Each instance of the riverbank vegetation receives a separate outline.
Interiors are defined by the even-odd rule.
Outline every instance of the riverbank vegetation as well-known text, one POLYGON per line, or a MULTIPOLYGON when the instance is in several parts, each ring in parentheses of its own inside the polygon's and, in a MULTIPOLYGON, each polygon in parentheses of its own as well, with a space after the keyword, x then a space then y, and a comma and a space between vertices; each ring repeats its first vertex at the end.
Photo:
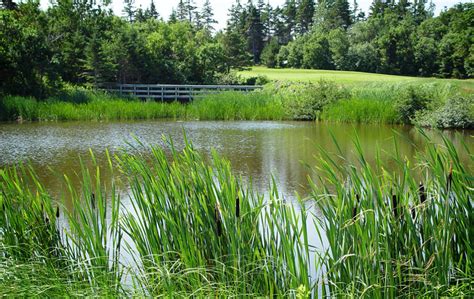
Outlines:
POLYGON ((144 101, 128 98, 121 98, 98 91, 74 88, 64 90, 61 96, 40 100, 16 96, 7 96, 0 100, 0 120, 15 121, 72 121, 79 120, 98 121, 160 119, 189 120, 298 120, 358 123, 410 124, 428 127, 469 129, 474 127, 474 99, 472 94, 460 93, 457 87, 441 82, 423 84, 403 83, 374 83, 351 88, 328 81, 321 81, 315 82, 276 82, 266 85, 263 90, 249 93, 229 92, 207 95, 187 103, 171 102, 144 101))
POLYGON ((343 155, 322 152, 315 170, 321 179, 311 182, 312 194, 304 201, 289 202, 281 198, 275 185, 263 196, 254 192, 251 184, 234 176, 228 162, 214 154, 212 159, 204 159, 188 141, 183 150, 175 149, 170 141, 168 150, 151 147, 151 158, 131 151, 108 155, 109 171, 123 174, 106 183, 101 180, 102 169, 96 165, 94 154, 89 159, 93 162, 82 166, 76 177, 64 177, 67 192, 60 198, 52 198, 29 166, 21 165, 0 170, 0 244, 1 294, 8 296, 134 296, 287 296, 294 297, 347 296, 386 297, 424 295, 431 297, 452 296, 473 297, 472 282, 473 234, 470 166, 459 163, 457 150, 446 140, 443 146, 431 144, 424 152, 418 151, 416 165, 411 165, 402 157, 394 157, 400 168, 400 175, 385 172, 382 164, 369 165, 356 139, 355 146, 359 155, 359 164, 350 165, 342 159, 343 155), (127 194, 119 194, 115 187, 120 183, 129 186, 127 194), (69 211, 64 208, 66 201, 74 203, 69 211), (414 171, 422 176, 421 183, 415 179, 414 171), (77 183, 82 186, 80 191, 72 186, 77 183))

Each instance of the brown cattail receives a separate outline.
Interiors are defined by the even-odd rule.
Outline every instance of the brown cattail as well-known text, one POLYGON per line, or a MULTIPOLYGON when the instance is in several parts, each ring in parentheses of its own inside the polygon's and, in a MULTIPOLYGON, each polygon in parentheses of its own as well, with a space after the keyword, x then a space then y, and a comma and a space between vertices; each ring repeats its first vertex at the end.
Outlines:
POLYGON ((423 204, 426 200, 426 194, 424 186, 422 182, 420 182, 419 187, 419 191, 420 203, 422 203, 423 204))
POLYGON ((56 211, 56 218, 59 218, 60 216, 60 211, 59 206, 57 206, 56 211))
POLYGON ((222 234, 222 220, 220 214, 219 204, 217 203, 216 202, 215 211, 215 218, 217 231, 217 235, 219 238, 222 234))
POLYGON ((239 218, 240 216, 240 198, 239 194, 237 194, 236 199, 236 204, 235 209, 236 217, 239 218))
POLYGON ((356 201, 357 199, 355 206, 353 207, 352 218, 355 218, 357 213, 357 206, 358 206, 360 202, 360 198, 358 194, 356 194, 356 201))
POLYGON ((396 194, 393 194, 392 197, 392 208, 395 218, 398 218, 398 206, 397 208, 398 202, 396 194))
POLYGON ((447 178, 447 190, 450 190, 452 183, 452 176, 453 168, 452 163, 451 163, 449 171, 447 178))
POLYGON ((95 209, 95 194, 93 193, 91 193, 91 203, 92 209, 95 209))

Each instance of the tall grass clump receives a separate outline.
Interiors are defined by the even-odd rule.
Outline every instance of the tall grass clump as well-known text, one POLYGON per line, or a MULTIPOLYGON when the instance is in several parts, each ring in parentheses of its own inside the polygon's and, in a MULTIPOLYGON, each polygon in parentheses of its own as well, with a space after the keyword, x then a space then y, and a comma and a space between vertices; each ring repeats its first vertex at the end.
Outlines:
POLYGON ((251 183, 233 175, 229 162, 215 154, 206 159, 186 139, 184 148, 178 150, 169 139, 167 149, 152 146, 144 150, 140 143, 112 156, 106 153, 109 170, 117 175, 105 183, 92 153, 90 164, 82 163, 76 178, 63 177, 67 190, 62 198, 73 202, 69 209, 58 209, 58 199, 53 198, 38 180, 32 168, 21 165, 0 170, 0 269, 6 276, 0 280, 0 294, 8 296, 53 296, 67 295, 199 297, 223 296, 268 297, 414 297, 473 296, 473 238, 474 234, 472 164, 464 165, 459 161, 457 149, 446 139, 443 146, 429 144, 425 150, 417 152, 417 164, 413 166, 397 153, 393 158, 399 169, 388 173, 379 158, 374 164, 369 164, 356 137, 354 147, 358 154, 358 164, 349 164, 340 150, 335 155, 322 151, 315 171, 320 180, 310 180, 311 193, 304 203, 299 197, 289 202, 280 196, 275 183, 271 184, 266 196, 255 193, 251 183), (116 191, 117 183, 127 187, 123 194, 116 191), (309 203, 315 204, 319 210, 310 209, 309 203))
POLYGON ((137 155, 123 154, 119 160, 120 168, 129 179, 132 196, 132 209, 124 216, 123 229, 132 241, 128 245, 140 268, 140 276, 146 293, 153 295, 208 295, 213 293, 226 296, 233 295, 259 296, 274 295, 287 295, 301 286, 310 291, 312 287, 308 271, 309 255, 306 227, 297 221, 306 214, 305 210, 298 211, 291 205, 284 204, 274 192, 267 201, 260 195, 254 193, 251 186, 245 187, 243 182, 232 174, 229 163, 214 154, 210 163, 205 163, 201 155, 189 144, 181 151, 177 151, 171 144, 171 160, 160 148, 152 148, 152 160, 148 163, 137 155))
POLYGON ((399 123, 398 114, 392 102, 381 100, 351 99, 340 101, 334 104, 329 105, 322 113, 320 119, 326 121, 348 123, 379 123, 392 124, 399 123))
POLYGON ((313 197, 317 202, 322 214, 319 224, 324 231, 328 241, 328 248, 323 262, 327 270, 325 284, 330 291, 331 296, 341 297, 350 296, 373 298, 394 297, 407 297, 472 296, 474 236, 472 165, 464 165, 460 162, 456 149, 448 140, 444 140, 444 149, 431 143, 424 153, 418 152, 417 172, 421 175, 421 180, 416 180, 410 165, 400 156, 393 157, 399 166, 398 173, 387 173, 378 159, 374 168, 365 158, 357 139, 354 145, 359 155, 359 165, 349 165, 341 161, 342 153, 336 158, 326 153, 321 154, 320 167, 321 181, 312 183, 313 197))
POLYGON ((82 192, 77 193, 70 179, 65 176, 65 183, 69 193, 65 196, 74 203, 73 210, 68 211, 63 209, 59 199, 53 199, 38 180, 34 170, 23 165, 15 166, 0 170, 0 205, 2 209, 0 216, 0 246, 2 250, 0 256, 0 266, 6 275, 2 281, 4 287, 11 288, 7 281, 16 282, 22 280, 21 286, 7 295, 29 296, 34 295, 54 296, 66 295, 69 290, 73 296, 98 294, 107 295, 122 293, 121 282, 122 273, 119 269, 120 241, 120 232, 117 228, 119 202, 114 200, 112 183, 112 202, 106 204, 105 192, 100 182, 100 172, 94 161, 94 181, 89 172, 83 168, 82 192), (85 289, 74 290, 77 286, 85 289))
POLYGON ((204 120, 282 120, 288 118, 286 110, 280 100, 275 98, 273 95, 265 92, 251 92, 247 93, 237 92, 222 92, 224 93, 206 95, 201 99, 196 99, 188 105, 188 118, 204 120))
POLYGON ((18 173, 14 168, 1 171, 1 181, 3 212, 0 219, 4 228, 0 232, 0 242, 3 248, 11 248, 10 254, 3 255, 0 263, 16 280, 27 279, 26 269, 37 269, 38 273, 52 272, 49 279, 31 276, 38 285, 22 284, 26 287, 10 294, 29 295, 45 288, 49 290, 46 295, 57 295, 57 284, 67 282, 67 290, 75 286, 82 286, 88 290, 85 294, 119 295, 128 294, 156 296, 208 296, 213 294, 221 296, 283 296, 314 291, 315 277, 311 278, 309 238, 306 227, 307 212, 303 206, 300 210, 280 199, 276 190, 266 199, 232 174, 229 163, 215 155, 207 162, 188 142, 181 152, 170 143, 171 157, 162 148, 151 147, 152 158, 143 156, 131 150, 108 159, 111 169, 122 173, 129 190, 131 207, 120 211, 120 196, 115 191, 115 182, 103 183, 93 155, 91 167, 82 166, 77 178, 64 177, 68 191, 64 196, 72 202, 72 208, 63 212, 56 208, 56 204, 36 179, 33 171, 18 173), (73 186, 75 180, 81 184, 79 191, 73 186), (64 213, 62 225, 56 220, 64 213), (16 270, 8 269, 12 265, 18 265, 16 270), (26 252, 17 251, 24 246, 26 252), (33 185, 26 180, 33 180, 33 185))

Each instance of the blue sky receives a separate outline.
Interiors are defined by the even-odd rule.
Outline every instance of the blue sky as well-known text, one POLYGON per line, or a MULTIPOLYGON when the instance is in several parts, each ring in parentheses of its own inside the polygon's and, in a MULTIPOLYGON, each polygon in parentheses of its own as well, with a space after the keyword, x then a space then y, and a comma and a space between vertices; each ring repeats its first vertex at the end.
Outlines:
MULTIPOLYGON (((219 23, 215 27, 218 29, 225 27, 228 11, 229 9, 236 0, 209 0, 214 8, 215 18, 219 23)), ((167 19, 174 7, 176 7, 179 0, 154 0, 156 6, 158 11, 163 18, 167 19)), ((472 0, 463 1, 455 0, 433 0, 433 2, 436 6, 436 15, 445 7, 450 7, 460 2, 472 2, 472 0)), ((113 0, 112 5, 115 14, 122 16, 123 0, 113 0)), ((358 0, 358 4, 361 9, 368 12, 372 0, 358 0)), ((144 9, 149 6, 151 0, 135 0, 135 4, 138 8, 141 5, 144 9)), ((282 5, 286 0, 269 0, 268 2, 273 6, 282 5)), ((205 0, 194 0, 197 6, 201 7, 205 0)), ((45 7, 49 4, 49 0, 41 0, 42 6, 45 7)), ((246 3, 248 0, 241 0, 241 3, 246 3)))

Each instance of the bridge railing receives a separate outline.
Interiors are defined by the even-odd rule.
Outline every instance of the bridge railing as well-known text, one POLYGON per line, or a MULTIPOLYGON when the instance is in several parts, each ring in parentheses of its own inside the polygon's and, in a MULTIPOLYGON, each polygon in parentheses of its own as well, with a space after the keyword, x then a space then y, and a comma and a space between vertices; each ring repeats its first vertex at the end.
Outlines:
POLYGON ((263 87, 262 86, 240 85, 184 85, 162 84, 114 84, 112 85, 103 85, 100 89, 123 96, 130 96, 143 99, 166 100, 176 100, 187 101, 202 97, 208 94, 213 94, 225 91, 231 91, 248 92, 260 89, 263 87))

